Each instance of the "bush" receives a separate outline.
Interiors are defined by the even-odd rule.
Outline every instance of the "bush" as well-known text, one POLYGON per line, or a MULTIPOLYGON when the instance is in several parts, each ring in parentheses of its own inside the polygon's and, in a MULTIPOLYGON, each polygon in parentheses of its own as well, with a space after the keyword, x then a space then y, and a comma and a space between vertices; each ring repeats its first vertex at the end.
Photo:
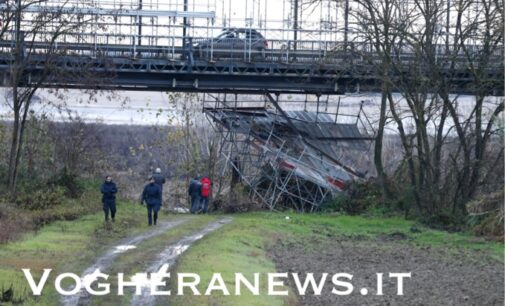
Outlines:
POLYGON ((503 190, 482 196, 475 200, 468 203, 467 208, 469 214, 467 218, 467 224, 476 235, 489 237, 491 238, 495 238, 500 241, 503 241, 504 233, 504 216, 505 214, 503 204, 504 194, 504 190, 503 190))
POLYGON ((211 204, 212 210, 216 211, 220 210, 225 213, 241 213, 260 210, 262 209, 262 204, 253 200, 249 196, 247 187, 241 184, 237 184, 230 192, 217 198, 213 199, 211 204))
POLYGON ((344 212, 348 213, 348 212, 352 211, 352 199, 347 194, 343 193, 328 201, 321 204, 321 211, 324 212, 344 212))
POLYGON ((20 210, 12 207, 6 204, 0 203, 0 243, 11 241, 17 238, 19 234, 32 229, 33 225, 31 218, 25 214, 20 210))
POLYGON ((371 180, 366 182, 355 182, 350 184, 342 194, 327 202, 322 204, 321 209, 324 212, 342 212, 353 215, 362 213, 373 207, 376 207, 382 205, 382 196, 380 186, 371 180))
POLYGON ((30 210, 36 210, 45 209, 60 205, 63 203, 65 191, 60 187, 54 187, 47 190, 41 189, 37 190, 31 193, 26 193, 17 197, 16 203, 19 207, 30 210))
POLYGON ((463 220, 462 216, 455 214, 448 210, 442 210, 430 215, 423 215, 419 217, 420 221, 424 224, 434 229, 447 231, 450 232, 457 232, 462 231, 464 227, 463 220))
POLYGON ((94 212, 92 210, 82 205, 64 205, 56 207, 41 210, 33 211, 31 214, 32 221, 35 228, 40 228, 45 225, 55 221, 62 220, 74 220, 86 214, 94 212))
POLYGON ((64 188, 64 193, 66 197, 73 198, 79 198, 83 193, 85 189, 84 185, 77 175, 68 173, 65 168, 61 172, 49 179, 47 184, 51 187, 60 187, 64 188))
POLYGON ((73 220, 81 217, 86 214, 93 213, 99 211, 101 207, 98 189, 99 182, 88 180, 78 180, 79 184, 83 186, 84 191, 78 199, 68 199, 65 195, 68 190, 64 187, 53 184, 48 184, 47 181, 33 179, 30 181, 24 181, 25 185, 20 189, 18 197, 13 203, 8 197, 0 198, 0 244, 14 240, 22 233, 32 230, 36 230, 49 223, 58 220, 73 220), (86 182, 85 185, 80 182, 86 182))

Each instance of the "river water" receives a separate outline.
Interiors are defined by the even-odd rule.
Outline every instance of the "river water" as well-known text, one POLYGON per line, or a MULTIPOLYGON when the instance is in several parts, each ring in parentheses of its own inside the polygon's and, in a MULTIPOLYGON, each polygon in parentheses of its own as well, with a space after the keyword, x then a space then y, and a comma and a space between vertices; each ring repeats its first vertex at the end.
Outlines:
MULTIPOLYGON (((184 115, 182 110, 185 105, 191 114, 197 116, 201 113, 203 106, 214 106, 215 104, 210 96, 192 96, 191 101, 185 101, 182 97, 177 104, 172 102, 171 94, 164 92, 149 92, 131 91, 90 93, 77 90, 62 90, 55 92, 43 89, 38 91, 33 99, 31 110, 38 115, 44 114, 54 121, 67 121, 69 116, 78 117, 87 122, 95 122, 107 124, 150 125, 176 125, 180 124, 184 115)), ((380 102, 380 94, 363 93, 328 97, 322 96, 317 107, 317 100, 316 96, 296 95, 281 95, 280 100, 285 110, 309 110, 339 114, 338 122, 354 122, 361 106, 362 110, 361 117, 362 121, 376 126, 380 102)), ((12 120, 13 116, 12 109, 9 105, 10 97, 9 90, 5 88, 0 88, 0 120, 12 120)), ((475 102, 474 97, 466 95, 451 97, 458 101, 458 111, 463 119, 470 114, 475 102)), ((264 105, 264 98, 260 96, 238 96, 237 105, 260 106, 264 105)), ((491 113, 495 105, 502 101, 503 97, 488 97, 485 104, 484 116, 491 113)), ((401 111, 407 109, 404 99, 398 94, 393 96, 397 102, 401 111)), ((235 105, 235 96, 230 95, 226 98, 229 104, 235 105)), ((390 132, 394 132, 396 126, 391 123, 387 128, 390 132)), ((408 112, 404 112, 407 129, 409 125, 408 112)), ((224 100, 223 95, 219 99, 224 100)))

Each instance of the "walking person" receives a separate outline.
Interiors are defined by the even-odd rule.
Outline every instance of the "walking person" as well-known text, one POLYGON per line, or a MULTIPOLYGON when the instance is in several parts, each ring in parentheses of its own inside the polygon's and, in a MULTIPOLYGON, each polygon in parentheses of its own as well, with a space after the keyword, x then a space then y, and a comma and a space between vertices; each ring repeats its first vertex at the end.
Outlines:
POLYGON ((155 179, 151 176, 149 179, 149 183, 145 186, 141 198, 141 206, 145 201, 147 209, 148 225, 157 225, 158 213, 161 207, 161 188, 155 183, 155 179))
POLYGON ((162 173, 160 168, 156 168, 155 172, 152 175, 155 181, 155 185, 156 184, 160 187, 161 191, 161 205, 163 205, 163 184, 165 184, 166 180, 165 176, 162 173))
POLYGON ((200 210, 200 206, 201 188, 201 184, 198 177, 196 177, 191 180, 188 190, 188 193, 191 198, 191 207, 190 212, 193 214, 198 213, 200 210))
POLYGON ((112 177, 107 175, 105 181, 102 185, 101 188, 103 209, 105 217, 105 222, 109 222, 109 211, 112 222, 114 222, 115 218, 116 210, 116 198, 117 188, 116 184, 112 181, 112 177))
POLYGON ((202 213, 206 214, 208 211, 209 201, 209 197, 211 193, 211 189, 212 185, 210 178, 209 179, 206 175, 200 180, 201 186, 201 203, 202 213))

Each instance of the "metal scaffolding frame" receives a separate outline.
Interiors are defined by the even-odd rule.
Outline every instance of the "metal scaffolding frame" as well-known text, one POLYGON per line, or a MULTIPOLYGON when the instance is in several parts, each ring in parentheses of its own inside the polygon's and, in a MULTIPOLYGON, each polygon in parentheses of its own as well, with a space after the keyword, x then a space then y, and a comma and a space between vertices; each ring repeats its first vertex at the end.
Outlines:
MULTIPOLYGON (((356 115, 331 114, 319 111, 320 107, 318 102, 316 112, 306 111, 284 111, 277 99, 273 102, 267 97, 262 101, 237 102, 237 94, 231 102, 226 96, 209 96, 211 101, 204 99, 204 112, 221 138, 221 154, 225 161, 222 171, 230 170, 237 173, 249 192, 250 197, 273 211, 287 208, 299 211, 312 212, 319 210, 321 204, 342 192, 350 182, 362 179, 364 175, 349 165, 339 161, 332 146, 344 147, 343 143, 353 143, 352 151, 368 150, 370 141, 375 138, 369 134, 370 127, 361 108, 356 115), (342 135, 328 139, 316 139, 303 129, 313 127, 324 126, 329 132, 354 132, 353 137, 342 135), (356 120, 352 123, 340 123, 338 116, 347 116, 356 120), (360 133, 356 134, 358 124, 360 133), (307 120, 301 118, 306 115, 307 120), (332 145, 325 144, 332 141, 332 145)), ((346 122, 352 121, 347 118, 346 122)))

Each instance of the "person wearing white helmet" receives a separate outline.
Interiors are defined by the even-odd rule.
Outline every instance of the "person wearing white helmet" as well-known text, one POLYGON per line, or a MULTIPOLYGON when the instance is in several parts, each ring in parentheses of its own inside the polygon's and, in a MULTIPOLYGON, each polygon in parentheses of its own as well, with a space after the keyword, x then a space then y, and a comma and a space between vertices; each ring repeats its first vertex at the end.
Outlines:
MULTIPOLYGON (((165 184, 166 180, 165 176, 163 175, 161 170, 160 168, 156 168, 154 173, 152 175, 153 180, 154 178, 154 183, 158 185, 160 187, 161 191, 162 195, 163 193, 163 184, 165 184)), ((161 198, 161 203, 163 203, 162 199, 161 198)))

